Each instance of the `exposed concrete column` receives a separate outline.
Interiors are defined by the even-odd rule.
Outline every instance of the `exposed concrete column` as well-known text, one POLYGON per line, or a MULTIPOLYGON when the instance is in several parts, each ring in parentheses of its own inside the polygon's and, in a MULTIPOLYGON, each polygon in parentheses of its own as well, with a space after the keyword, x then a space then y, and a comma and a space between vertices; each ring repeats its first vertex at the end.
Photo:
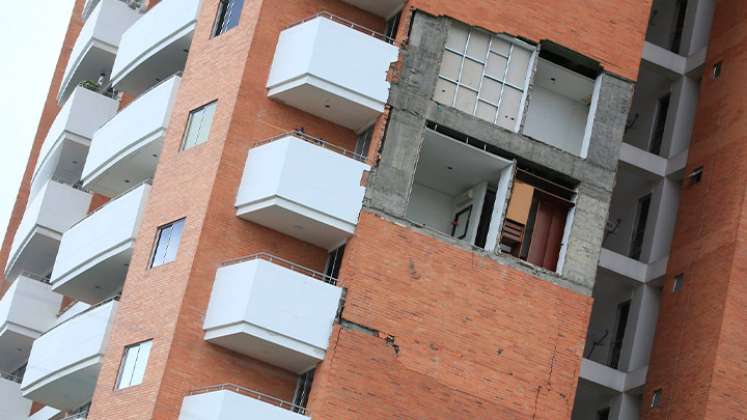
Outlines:
POLYGON ((656 287, 645 285, 636 289, 633 294, 632 303, 626 330, 621 357, 620 370, 631 372, 648 365, 649 357, 653 342, 659 310, 660 291, 656 287))
POLYGON ((666 123, 665 136, 662 155, 667 158, 673 157, 687 150, 689 146, 695 115, 697 108, 699 85, 697 81, 685 76, 683 76, 672 84, 669 112, 666 123))
POLYGON ((613 398, 611 404, 610 419, 621 420, 639 420, 640 400, 636 396, 625 393, 623 393, 618 396, 613 398))

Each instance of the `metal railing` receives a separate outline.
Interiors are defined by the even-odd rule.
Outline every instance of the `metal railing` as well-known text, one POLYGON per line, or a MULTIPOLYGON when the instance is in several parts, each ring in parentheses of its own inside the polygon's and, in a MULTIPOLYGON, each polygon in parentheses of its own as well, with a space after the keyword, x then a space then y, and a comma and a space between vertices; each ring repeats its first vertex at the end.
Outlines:
POLYGON ((224 262, 221 266, 228 266, 258 259, 261 259, 280 266, 327 283, 336 286, 338 281, 336 278, 330 276, 287 260, 265 252, 258 253, 224 262))
POLYGON ((395 39, 366 27, 355 23, 351 21, 333 14, 326 11, 322 11, 314 15, 292 24, 285 28, 288 29, 302 24, 317 18, 322 17, 351 28, 390 44, 395 44, 395 39))
POLYGON ((305 408, 287 401, 241 386, 233 384, 221 384, 195 390, 189 392, 187 396, 198 395, 213 392, 224 391, 230 391, 259 400, 266 403, 274 405, 280 408, 286 409, 302 415, 309 416, 309 411, 305 408))
MULTIPOLYGON (((77 318, 94 310, 103 306, 111 302, 120 300, 120 296, 118 294, 117 296, 104 300, 82 311, 59 323, 55 325, 43 333, 42 336, 43 336, 49 333, 62 325, 66 324, 72 320, 77 318)), ((60 312, 60 316, 61 315, 68 310, 77 303, 81 303, 79 301, 75 301, 68 305, 64 310, 60 312)))
POLYGON ((49 420, 71 420, 86 419, 89 412, 89 408, 85 408, 83 409, 79 409, 72 412, 61 412, 52 417, 49 418, 49 420))
POLYGON ((342 147, 330 143, 322 139, 308 135, 298 130, 294 130, 260 141, 251 146, 255 148, 281 139, 286 137, 291 136, 315 145, 361 162, 366 162, 366 157, 360 154, 351 151, 342 147))
POLYGON ((22 376, 13 373, 9 373, 4 371, 0 371, 0 378, 14 382, 20 384, 22 381, 22 376))

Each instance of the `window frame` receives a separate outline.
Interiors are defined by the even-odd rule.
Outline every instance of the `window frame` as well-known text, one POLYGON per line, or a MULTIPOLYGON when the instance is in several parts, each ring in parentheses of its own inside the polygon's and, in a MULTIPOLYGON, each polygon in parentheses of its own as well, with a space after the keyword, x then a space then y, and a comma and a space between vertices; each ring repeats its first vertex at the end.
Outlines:
POLYGON ((456 104, 460 89, 464 88, 476 94, 475 105, 470 115, 514 132, 519 132, 522 126, 525 114, 527 98, 531 86, 531 80, 534 73, 539 52, 538 46, 530 44, 519 39, 502 34, 496 34, 479 28, 456 22, 451 22, 448 31, 452 31, 455 26, 463 26, 468 29, 464 50, 460 52, 449 47, 448 43, 444 44, 442 58, 438 66, 442 66, 447 52, 460 56, 459 73, 456 81, 441 74, 441 67, 439 67, 438 78, 456 86, 450 105, 435 99, 435 90, 434 94, 434 101, 457 109, 456 104), (506 128, 499 124, 502 104, 506 87, 522 92, 515 123, 512 128, 506 128), (507 81, 514 49, 518 47, 527 50, 530 55, 522 88, 507 81), (468 60, 480 64, 482 68, 478 89, 475 89, 461 82, 463 77, 464 63, 468 60), (473 32, 482 32, 488 36, 489 40, 484 58, 476 58, 468 54, 470 42, 473 32), (502 81, 486 73, 488 62, 491 54, 495 54, 506 60, 502 81), (480 96, 486 78, 500 85, 498 103, 493 103, 480 96), (480 101, 496 108, 495 119, 489 121, 477 115, 477 111, 480 101), (507 56, 492 49, 495 38, 505 41, 510 46, 507 56))
POLYGON ((219 0, 218 10, 215 17, 211 33, 211 38, 221 37, 220 36, 239 26, 241 14, 243 10, 245 1, 243 0, 219 0), (230 8, 231 4, 237 1, 241 1, 241 5, 238 9, 239 13, 239 17, 236 21, 235 25, 226 28, 226 24, 231 16, 232 8, 230 8))
POLYGON ((186 223, 186 217, 184 217, 159 226, 156 230, 156 234, 153 243, 150 257, 149 258, 148 269, 153 269, 175 262, 178 255, 178 252, 186 223), (166 256, 171 245, 171 242, 173 227, 178 224, 182 225, 173 259, 166 261, 166 256), (167 228, 172 228, 169 233, 169 238, 164 253, 164 261, 157 265, 155 265, 162 234, 167 228))
MULTIPOLYGON (((215 99, 189 111, 188 117, 186 123, 183 133, 180 148, 181 152, 189 150, 199 146, 208 142, 210 138, 210 134, 217 110, 218 99, 215 99), (211 106, 214 107, 210 121, 209 127, 207 129, 205 140, 201 142, 196 142, 190 145, 187 143, 194 118, 198 113, 203 112, 211 106)), ((204 116, 203 119, 200 123, 198 134, 202 132, 204 121, 204 116)))
POLYGON ((150 356, 153 346, 153 338, 149 339, 125 346, 121 356, 120 363, 114 387, 114 391, 120 391, 141 385, 144 381, 150 356), (128 384, 123 386, 123 381, 126 367, 128 363, 130 351, 137 348, 137 353, 134 360, 128 384), (142 374, 139 379, 139 382, 135 383, 133 381, 138 365, 138 361, 141 360, 141 354, 142 348, 147 344, 147 352, 144 357, 144 365, 142 365, 142 374))

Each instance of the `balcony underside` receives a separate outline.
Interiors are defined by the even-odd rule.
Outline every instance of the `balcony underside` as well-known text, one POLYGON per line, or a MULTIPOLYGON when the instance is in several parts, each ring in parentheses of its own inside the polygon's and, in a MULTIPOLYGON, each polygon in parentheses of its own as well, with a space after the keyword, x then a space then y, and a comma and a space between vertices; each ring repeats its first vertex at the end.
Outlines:
POLYGON ((56 179, 66 184, 73 185, 79 182, 90 143, 90 139, 84 138, 73 133, 68 132, 64 132, 56 141, 40 163, 34 176, 32 182, 34 186, 42 184, 51 179, 56 179))
POLYGON ((101 355, 81 361, 42 378, 34 384, 30 384, 24 388, 23 393, 25 398, 62 410, 71 410, 89 402, 94 391, 101 364, 101 355))
POLYGON ((120 291, 125 279, 132 254, 133 240, 128 240, 119 245, 91 258, 67 273, 55 279, 52 286, 54 291, 65 296, 70 296, 87 303, 92 304, 115 295, 120 291))
POLYGON ((355 225, 330 216, 284 198, 275 196, 249 204, 245 204, 237 208, 237 215, 244 219, 270 228, 285 234, 319 246, 325 249, 333 249, 341 245, 348 237, 352 236, 355 229, 355 225))
POLYGON ((244 322, 206 330, 205 340, 270 364, 275 366, 279 366, 296 373, 304 373, 315 366, 324 359, 325 350, 310 345, 294 339, 258 326, 244 322))
POLYGON ((28 272, 42 276, 46 276, 51 273, 62 236, 62 234, 46 228, 42 226, 36 225, 31 231, 18 248, 17 252, 11 256, 10 263, 6 270, 6 278, 13 279, 19 274, 23 272, 28 272))
POLYGON ((117 51, 117 47, 94 39, 87 44, 72 68, 69 77, 64 81, 58 98, 58 102, 64 102, 81 82, 88 80, 97 81, 101 74, 109 74, 113 65, 117 51))
POLYGON ((30 352, 33 342, 41 333, 14 323, 7 323, 0 327, 0 356, 0 370, 7 372, 11 372, 21 366, 27 358, 30 352))

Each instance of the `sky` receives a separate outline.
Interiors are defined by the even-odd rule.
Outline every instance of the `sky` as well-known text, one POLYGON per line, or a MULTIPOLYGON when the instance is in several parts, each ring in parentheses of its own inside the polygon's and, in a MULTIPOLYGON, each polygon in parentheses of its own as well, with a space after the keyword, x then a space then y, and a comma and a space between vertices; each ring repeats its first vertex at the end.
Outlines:
MULTIPOLYGON (((4 128, 2 142, 4 147, 0 153, 0 238, 4 237, 8 222, 26 165, 31 145, 35 136, 39 120, 73 7, 74 0, 35 0, 23 2, 24 11, 22 20, 17 13, 0 13, 0 71, 0 127, 4 128)), ((15 7, 10 4, 19 4, 13 0, 0 0, 0 6, 15 7)))

